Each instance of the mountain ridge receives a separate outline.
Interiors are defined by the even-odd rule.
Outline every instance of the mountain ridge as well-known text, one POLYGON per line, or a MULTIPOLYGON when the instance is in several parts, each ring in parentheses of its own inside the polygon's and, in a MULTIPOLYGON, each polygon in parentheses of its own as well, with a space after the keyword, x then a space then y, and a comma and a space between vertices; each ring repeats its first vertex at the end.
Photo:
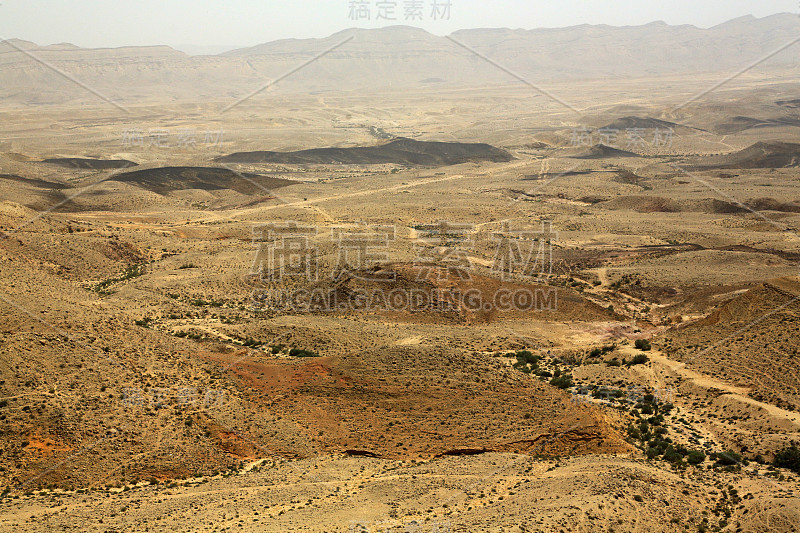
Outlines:
MULTIPOLYGON (((269 80, 282 79, 270 91, 305 93, 424 89, 428 80, 437 79, 437 87, 464 88, 518 83, 508 70, 523 78, 550 81, 633 78, 652 76, 733 71, 780 48, 800 33, 800 19, 791 14, 779 14, 747 22, 739 18, 705 30, 691 25, 672 26, 659 21, 639 26, 588 25, 532 29, 484 28, 459 30, 444 38, 419 28, 399 25, 376 29, 347 29, 323 38, 278 40, 213 55, 192 56, 165 45, 90 49, 66 43, 43 46, 23 40, 0 41, 0 66, 4 71, 4 83, 0 88, 0 98, 25 105, 56 104, 66 99, 94 100, 98 98, 70 80, 69 76, 119 102, 146 99, 155 92, 173 98, 208 98, 217 95, 241 99, 269 80)), ((797 55, 783 52, 761 63, 761 68, 797 67, 797 55)))

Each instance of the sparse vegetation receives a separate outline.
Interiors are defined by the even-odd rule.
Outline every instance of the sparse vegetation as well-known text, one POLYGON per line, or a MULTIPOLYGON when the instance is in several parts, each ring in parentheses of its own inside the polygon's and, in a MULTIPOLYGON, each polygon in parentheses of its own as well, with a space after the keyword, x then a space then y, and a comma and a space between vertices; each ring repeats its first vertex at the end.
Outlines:
POLYGON ((555 377, 550 380, 550 384, 557 387, 561 389, 567 389, 573 386, 572 376, 566 374, 555 377))
POLYGON ((107 289, 112 285, 142 276, 144 273, 145 264, 135 264, 126 268, 122 275, 102 281, 94 286, 92 289, 102 295, 108 295, 113 292, 107 289))
POLYGON ((778 467, 790 469, 796 473, 800 473, 800 449, 794 445, 789 446, 776 452, 773 464, 778 467))
MULTIPOLYGON (((800 214, 800 146, 792 142, 800 122, 800 86, 788 52, 687 102, 693 92, 713 85, 707 63, 725 73, 741 71, 738 61, 774 50, 798 18, 787 14, 714 27, 581 28, 463 32, 465 40, 521 74, 558 67, 552 84, 581 116, 510 82, 506 73, 438 37, 410 27, 368 31, 314 65, 307 62, 333 42, 287 40, 209 57, 160 48, 88 49, 17 42, 114 99, 107 103, 6 45, 0 164, 3 327, 0 336, 0 529, 11 531, 343 531, 351 519, 371 518, 370 530, 738 532, 793 528, 800 453, 792 410, 800 410, 798 245, 790 234, 800 214), (273 94, 253 94, 255 77, 305 66, 273 94), (231 130, 203 148, 183 143, 188 128, 223 128, 231 130), (110 159, 131 156, 140 167, 106 173, 110 159), (625 51, 617 63, 595 61, 615 49, 625 51), (646 41, 655 39, 663 48, 656 62, 646 41), (107 105, 119 102, 133 112, 125 118, 107 105), (573 60, 551 63, 552 48, 573 60), (148 90, 164 78, 168 91, 148 90)), ((373 23, 382 2, 369 2, 373 23)))
POLYGON ((317 353, 310 350, 301 349, 295 348, 291 348, 289 351, 289 355, 292 357, 299 357, 303 358, 308 357, 320 357, 317 353))
POLYGON ((646 355, 642 354, 638 354, 635 356, 630 360, 625 363, 627 366, 640 365, 649 362, 649 358, 646 355))
POLYGON ((643 351, 650 351, 651 349, 651 345, 649 341, 645 339, 637 339, 634 344, 635 348, 639 349, 643 351))

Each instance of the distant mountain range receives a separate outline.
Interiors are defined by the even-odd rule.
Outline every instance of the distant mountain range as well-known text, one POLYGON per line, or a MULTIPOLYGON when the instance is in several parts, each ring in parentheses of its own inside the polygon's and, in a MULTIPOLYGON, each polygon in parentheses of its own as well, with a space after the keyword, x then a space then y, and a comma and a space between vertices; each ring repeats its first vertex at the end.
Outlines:
MULTIPOLYGON (((531 81, 562 79, 613 78, 710 71, 734 71, 769 54, 800 36, 800 16, 780 14, 762 18, 742 17, 705 30, 689 25, 671 26, 660 21, 641 26, 584 25, 559 29, 512 30, 508 29, 476 29, 459 31, 448 37, 435 36, 419 28, 396 26, 379 29, 350 29, 322 39, 282 40, 214 55, 191 56, 166 46, 129 47, 109 49, 83 49, 67 43, 44 46, 18 39, 0 43, 0 97, 7 102, 29 104, 62 103, 67 99, 97 99, 83 88, 52 70, 51 66, 117 101, 145 101, 156 97, 225 99, 241 97, 337 45, 341 46, 282 80, 274 90, 312 92, 479 86, 502 83, 517 83, 511 76, 464 47, 459 42, 531 81)), ((800 67, 798 52, 787 49, 768 60, 764 66, 800 67)))

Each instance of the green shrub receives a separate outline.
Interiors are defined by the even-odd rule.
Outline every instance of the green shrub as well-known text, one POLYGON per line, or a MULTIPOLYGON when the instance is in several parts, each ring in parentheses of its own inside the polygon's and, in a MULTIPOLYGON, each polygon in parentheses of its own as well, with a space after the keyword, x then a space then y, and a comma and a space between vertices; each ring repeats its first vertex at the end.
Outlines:
POLYGON ((289 355, 293 357, 319 357, 319 355, 313 351, 301 349, 293 348, 289 350, 289 355))
POLYGON ((572 377, 566 374, 557 377, 553 377, 550 381, 550 384, 555 386, 561 389, 567 389, 573 385, 572 377))
POLYGON ((103 281, 94 286, 93 290, 103 295, 107 295, 111 293, 107 288, 113 284, 131 279, 144 275, 144 264, 135 264, 126 268, 126 269, 121 276, 114 278, 110 278, 103 281))
POLYGON ((670 445, 666 450, 663 457, 666 461, 674 463, 681 462, 684 457, 679 453, 670 445))
POLYGON ((741 455, 737 453, 731 451, 721 452, 722 453, 715 454, 716 462, 718 465, 725 466, 732 466, 737 464, 741 462, 741 455))
POLYGON ((777 467, 787 468, 797 473, 800 473, 800 449, 793 445, 779 451, 775 454, 775 458, 773 464, 777 467))
POLYGON ((646 355, 642 354, 637 354, 637 355, 633 357, 630 361, 626 362, 626 366, 630 366, 648 363, 649 359, 646 355))
POLYGON ((687 455, 687 460, 689 464, 697 465, 702 463, 706 460, 706 456, 703 452, 696 450, 691 450, 687 455))
POLYGON ((539 355, 535 355, 531 352, 527 350, 521 350, 523 351, 518 351, 515 355, 517 359, 518 363, 529 364, 533 366, 537 366, 541 358, 539 355))
POLYGON ((635 342, 635 347, 643 351, 647 351, 651 350, 651 345, 649 341, 645 339, 637 339, 635 342))

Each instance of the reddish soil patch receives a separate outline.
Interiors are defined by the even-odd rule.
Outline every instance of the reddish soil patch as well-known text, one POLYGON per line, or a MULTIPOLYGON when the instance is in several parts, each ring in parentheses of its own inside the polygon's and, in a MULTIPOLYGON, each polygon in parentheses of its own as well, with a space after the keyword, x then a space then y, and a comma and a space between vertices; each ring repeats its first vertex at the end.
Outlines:
MULTIPOLYGON (((622 437, 594 409, 571 404, 566 393, 516 371, 499 369, 491 358, 477 354, 458 355, 428 349, 405 347, 343 356, 297 360, 275 359, 245 359, 230 366, 230 370, 256 408, 283 422, 282 430, 303 444, 288 450, 284 444, 289 435, 274 435, 265 445, 278 454, 298 457, 334 453, 357 453, 393 459, 424 458, 466 450, 492 450, 536 454, 618 453, 630 450, 622 437)), ((207 357, 227 367, 242 356, 210 353, 207 357)), ((231 453, 248 456, 240 450, 231 453)))

